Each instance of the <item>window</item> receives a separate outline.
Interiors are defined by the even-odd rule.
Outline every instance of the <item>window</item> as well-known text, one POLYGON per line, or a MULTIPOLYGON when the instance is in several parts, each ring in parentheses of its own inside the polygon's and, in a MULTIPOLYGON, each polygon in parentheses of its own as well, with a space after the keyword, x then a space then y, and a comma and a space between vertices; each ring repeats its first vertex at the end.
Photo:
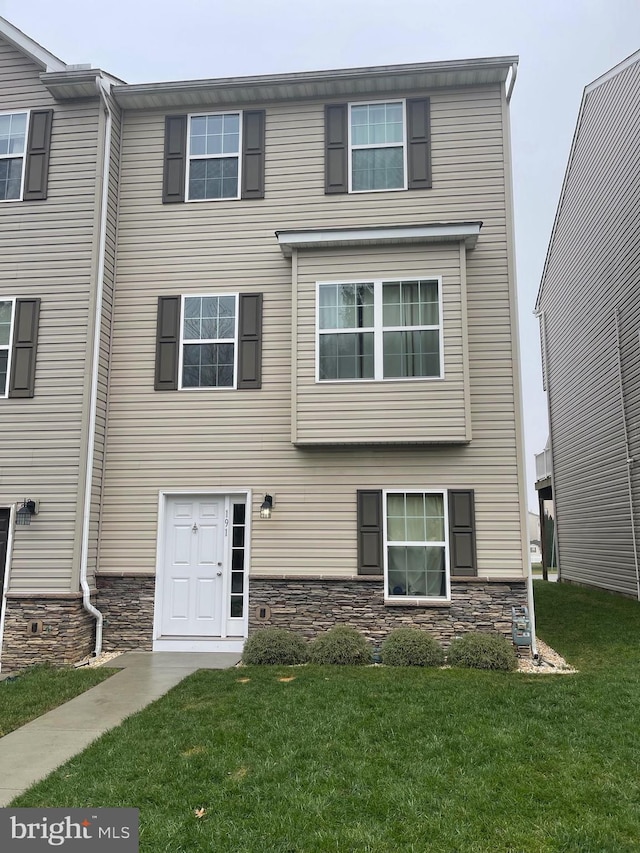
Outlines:
POLYGON ((406 189, 405 118, 405 107, 404 101, 349 105, 350 191, 357 192, 377 190, 406 189))
POLYGON ((22 190, 27 137, 28 112, 0 114, 0 201, 13 200, 20 200, 22 196, 22 190))
POLYGON ((232 532, 231 584, 229 617, 234 618, 242 618, 244 613, 245 586, 244 581, 246 537, 246 504, 233 503, 232 532))
POLYGON ((233 199, 239 198, 240 174, 240 112, 203 115, 193 115, 189 117, 188 145, 188 200, 233 199))
POLYGON ((441 279, 419 279, 346 283, 318 283, 317 310, 318 339, 317 344, 318 360, 317 381, 373 380, 427 378, 442 378, 441 279))
POLYGON ((14 301, 0 301, 0 397, 6 397, 8 394, 8 382, 10 366, 11 345, 12 339, 13 311, 14 301))
POLYGON ((182 312, 181 363, 180 367, 181 388, 198 388, 235 387, 237 297, 233 295, 222 295, 218 296, 183 296, 182 312))
POLYGON ((447 537, 448 524, 445 492, 387 492, 385 496, 385 598, 402 598, 450 599, 449 560, 447 537))

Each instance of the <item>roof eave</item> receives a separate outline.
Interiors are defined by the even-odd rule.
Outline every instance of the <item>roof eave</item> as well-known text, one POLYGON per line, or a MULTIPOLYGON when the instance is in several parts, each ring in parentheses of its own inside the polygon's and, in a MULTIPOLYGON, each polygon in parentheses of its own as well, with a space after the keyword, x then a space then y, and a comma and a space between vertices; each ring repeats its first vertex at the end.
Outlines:
POLYGON ((45 71, 64 71, 67 67, 65 63, 32 39, 4 18, 0 17, 0 36, 11 44, 22 53, 27 56, 35 63, 45 71))

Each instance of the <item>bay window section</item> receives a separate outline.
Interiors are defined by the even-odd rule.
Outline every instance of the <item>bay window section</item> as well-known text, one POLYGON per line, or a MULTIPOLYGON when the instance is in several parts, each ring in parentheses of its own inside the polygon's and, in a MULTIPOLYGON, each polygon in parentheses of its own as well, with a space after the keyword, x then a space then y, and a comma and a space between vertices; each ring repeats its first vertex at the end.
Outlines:
POLYGON ((235 388, 236 338, 236 327, 237 307, 235 294, 225 296, 187 296, 183 297, 181 357, 181 388, 235 388))
POLYGON ((446 600, 450 598, 449 583, 446 505, 444 492, 388 492, 386 496, 385 535, 385 589, 387 599, 421 599, 446 600))
POLYGON ((414 379, 423 378, 439 378, 443 377, 442 362, 441 283, 439 279, 379 281, 360 283, 319 283, 317 300, 318 336, 317 344, 318 364, 317 381, 414 379))

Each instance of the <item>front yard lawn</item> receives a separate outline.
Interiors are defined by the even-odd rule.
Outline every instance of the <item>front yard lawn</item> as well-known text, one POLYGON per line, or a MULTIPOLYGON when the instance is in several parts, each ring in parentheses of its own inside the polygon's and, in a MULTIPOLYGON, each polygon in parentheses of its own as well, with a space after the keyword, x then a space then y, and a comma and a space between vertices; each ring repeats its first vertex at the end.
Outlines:
POLYGON ((52 709, 66 702, 112 675, 116 670, 99 667, 78 669, 68 668, 55 668, 40 664, 15 675, 0 681, 0 737, 8 733, 52 709))
POLYGON ((16 800, 13 806, 139 807, 141 811, 141 852, 184 853, 395 853, 399 851, 450 853, 621 853, 637 851, 640 834, 639 764, 640 700, 640 604, 561 585, 537 583, 539 634, 581 670, 577 675, 547 676, 452 670, 424 670, 391 668, 263 667, 198 672, 16 800))

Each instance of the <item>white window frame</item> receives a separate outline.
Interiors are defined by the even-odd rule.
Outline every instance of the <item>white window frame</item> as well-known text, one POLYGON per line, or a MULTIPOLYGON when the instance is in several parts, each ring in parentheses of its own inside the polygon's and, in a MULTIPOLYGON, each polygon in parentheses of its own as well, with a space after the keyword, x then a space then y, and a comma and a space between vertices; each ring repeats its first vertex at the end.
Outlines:
POLYGON ((187 158, 185 193, 185 198, 187 202, 199 203, 204 202, 221 202, 237 200, 241 198, 242 166, 243 134, 243 110, 229 110, 227 111, 201 112, 189 114, 187 122, 187 158), (189 194, 191 162, 193 160, 228 159, 236 156, 238 164, 237 194, 233 196, 214 198, 192 199, 189 194), (239 120, 238 149, 238 154, 214 154, 192 155, 190 150, 191 140, 191 123, 193 118, 198 118, 225 115, 237 115, 239 120))
POLYGON ((9 391, 12 357, 14 332, 16 300, 15 297, 0 297, 0 303, 11 303, 11 318, 9 330, 9 343, 6 345, 0 345, 0 351, 8 351, 7 364, 7 372, 6 383, 4 393, 0 394, 0 399, 7 399, 9 396, 9 391))
POLYGON ((384 99, 386 100, 350 102, 348 106, 348 115, 347 119, 348 129, 348 184, 349 192, 353 194, 406 191, 408 187, 408 161, 406 99, 384 99), (360 145, 352 145, 352 108, 362 106, 372 106, 384 104, 402 104, 403 124, 402 144, 403 154, 403 186, 391 188, 369 189, 357 190, 353 188, 352 174, 353 170, 353 159, 352 154, 354 150, 363 150, 385 148, 399 148, 401 143, 384 143, 360 145))
POLYGON ((315 354, 315 380, 316 384, 339 383, 439 381, 445 379, 444 362, 444 333, 443 312, 442 275, 410 275, 400 277, 376 277, 322 281, 316 281, 315 354), (394 377, 384 377, 384 359, 383 336, 385 331, 423 331, 439 330, 439 356, 440 372, 438 376, 394 377), (320 379, 320 338, 322 334, 374 332, 374 378, 320 379), (419 326, 383 326, 383 300, 382 296, 383 284, 401 283, 405 281, 436 281, 438 285, 438 298, 439 324, 419 326), (320 329, 320 288, 327 285, 357 285, 360 284, 374 284, 374 328, 320 329))
POLYGON ((23 153, 19 155, 14 154, 0 155, 0 160, 22 159, 22 170, 19 197, 14 199, 0 199, 0 204, 5 203, 18 202, 23 200, 26 166, 27 151, 29 135, 31 111, 30 109, 22 109, 18 110, 6 110, 0 111, 0 116, 5 115, 26 115, 25 141, 23 153))
POLYGON ((238 339, 239 319, 238 315, 239 305, 239 293, 216 293, 206 292, 208 293, 182 294, 181 300, 178 371, 178 390, 198 392, 207 391, 217 392, 237 390, 238 372, 238 339), (230 339, 201 339, 193 340, 184 338, 184 321, 186 300, 190 298, 209 298, 233 297, 235 301, 235 326, 233 342, 234 346, 233 385, 229 386, 190 386, 186 387, 182 385, 184 344, 216 344, 231 343, 230 339))
POLYGON ((388 602, 413 604, 430 603, 439 603, 446 604, 451 602, 451 582, 450 559, 448 502, 448 489, 416 489, 399 487, 395 488, 382 489, 383 536, 384 590, 384 600, 388 602), (392 541, 394 546, 409 546, 424 545, 444 547, 445 563, 445 585, 446 593, 445 597, 392 596, 388 594, 388 543, 387 500, 389 494, 404 494, 441 495, 443 500, 444 525, 445 541, 422 542, 408 541, 392 541))

